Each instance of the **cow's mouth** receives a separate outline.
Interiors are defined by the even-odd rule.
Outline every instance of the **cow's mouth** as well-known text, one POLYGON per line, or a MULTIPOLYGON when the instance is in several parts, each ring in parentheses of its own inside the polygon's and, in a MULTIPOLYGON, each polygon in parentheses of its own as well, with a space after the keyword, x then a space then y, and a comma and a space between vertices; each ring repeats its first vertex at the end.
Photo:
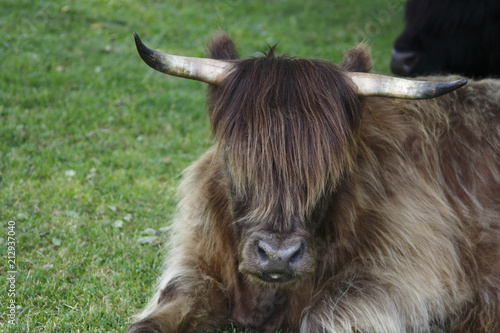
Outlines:
POLYGON ((279 273, 267 272, 265 273, 260 273, 258 277, 263 281, 269 283, 286 283, 290 282, 294 279, 293 275, 284 273, 279 273))
POLYGON ((279 290, 288 289, 292 287, 301 281, 301 278, 297 276, 292 274, 274 273, 253 273, 245 272, 244 274, 248 277, 251 282, 256 285, 263 288, 270 289, 279 290))
POLYGON ((244 268, 240 266, 239 269, 240 273, 244 274, 248 278, 250 282, 260 287, 268 289, 278 289, 282 290, 291 288, 310 275, 311 274, 296 274, 298 273, 291 270, 283 271, 261 270, 249 270, 244 268))

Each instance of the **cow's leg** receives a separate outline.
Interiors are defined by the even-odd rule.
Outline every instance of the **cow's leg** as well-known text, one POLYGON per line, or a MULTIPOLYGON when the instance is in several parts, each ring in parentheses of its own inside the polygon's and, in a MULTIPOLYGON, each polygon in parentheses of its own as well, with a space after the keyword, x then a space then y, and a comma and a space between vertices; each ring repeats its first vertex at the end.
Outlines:
POLYGON ((329 284, 311 306, 304 310, 301 322, 300 331, 304 333, 309 332, 328 332, 332 333, 349 332, 404 332, 408 331, 429 332, 433 318, 439 320, 443 310, 436 305, 440 301, 425 299, 425 297, 419 298, 416 292, 412 297, 409 291, 399 289, 393 284, 379 280, 367 274, 358 274, 342 278, 332 279, 329 284))
POLYGON ((177 276, 169 280, 156 294, 152 302, 140 317, 139 321, 135 323, 129 328, 127 332, 155 332, 159 333, 178 332, 190 332, 201 331, 222 325, 226 323, 228 316, 228 306, 227 299, 223 287, 211 277, 195 270, 185 271, 181 276, 177 276))

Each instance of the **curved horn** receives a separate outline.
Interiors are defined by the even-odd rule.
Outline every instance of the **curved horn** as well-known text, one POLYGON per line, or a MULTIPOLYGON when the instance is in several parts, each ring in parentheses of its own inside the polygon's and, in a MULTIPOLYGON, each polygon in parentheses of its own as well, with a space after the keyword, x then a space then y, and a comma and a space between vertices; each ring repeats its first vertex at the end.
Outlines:
POLYGON ((154 69, 166 74, 200 81, 217 85, 222 81, 233 67, 233 63, 227 61, 205 58, 195 58, 171 55, 150 49, 143 44, 138 35, 134 33, 137 50, 144 62, 154 69))
POLYGON ((346 74, 351 78, 358 88, 358 94, 362 96, 374 96, 389 97, 407 99, 427 99, 437 97, 453 91, 461 87, 467 83, 467 79, 461 79, 454 81, 444 82, 421 81, 404 79, 368 73, 356 73, 350 72, 346 74))

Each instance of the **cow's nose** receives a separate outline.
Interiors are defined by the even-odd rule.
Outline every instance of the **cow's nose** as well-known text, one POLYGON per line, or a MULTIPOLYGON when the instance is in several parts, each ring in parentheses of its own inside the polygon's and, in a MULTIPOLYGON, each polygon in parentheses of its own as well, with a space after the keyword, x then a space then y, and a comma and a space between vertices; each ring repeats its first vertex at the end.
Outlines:
POLYGON ((268 281, 276 281, 281 282, 293 278, 293 272, 298 266, 303 256, 305 249, 304 242, 297 239, 296 240, 279 243, 274 241, 257 240, 255 248, 257 261, 261 271, 261 278, 268 281))
POLYGON ((402 52, 392 49, 391 53, 392 57, 390 65, 391 71, 395 74, 403 76, 409 76, 411 75, 416 64, 418 60, 418 53, 410 51, 406 52, 402 52))

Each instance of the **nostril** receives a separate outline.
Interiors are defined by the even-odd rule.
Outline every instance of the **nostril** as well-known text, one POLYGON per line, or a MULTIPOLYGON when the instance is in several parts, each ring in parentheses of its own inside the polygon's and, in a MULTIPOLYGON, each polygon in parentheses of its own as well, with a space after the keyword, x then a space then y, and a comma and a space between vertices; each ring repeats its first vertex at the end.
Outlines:
POLYGON ((412 54, 408 54, 406 58, 404 58, 403 63, 404 68, 406 72, 411 73, 415 65, 417 59, 417 55, 414 53, 410 53, 412 54))
POLYGON ((294 252, 290 258, 290 264, 297 264, 300 260, 302 257, 304 253, 304 244, 300 243, 297 250, 294 252))
POLYGON ((258 240, 256 246, 256 252, 257 258, 261 264, 265 264, 266 265, 276 260, 280 259, 280 252, 277 247, 263 240, 258 240))
POLYGON ((417 52, 410 51, 404 52, 398 51, 394 49, 391 50, 392 57, 390 65, 392 71, 396 74, 400 75, 407 76, 411 74, 418 61, 418 56, 417 52))
POLYGON ((262 262, 264 262, 268 260, 269 258, 268 254, 266 250, 263 245, 262 246, 260 240, 259 242, 256 250, 258 259, 262 262))
POLYGON ((410 65, 417 59, 417 57, 416 53, 412 52, 408 52, 404 58, 404 60, 403 58, 405 64, 410 65))

